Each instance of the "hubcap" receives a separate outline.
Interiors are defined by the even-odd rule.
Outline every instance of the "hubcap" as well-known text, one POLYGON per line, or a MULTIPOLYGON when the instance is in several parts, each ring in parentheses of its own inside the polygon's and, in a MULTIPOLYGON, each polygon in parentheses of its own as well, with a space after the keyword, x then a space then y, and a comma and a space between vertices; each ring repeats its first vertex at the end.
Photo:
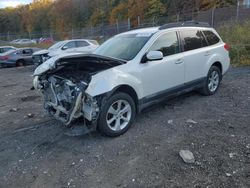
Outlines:
POLYGON ((119 131, 124 129, 128 125, 131 118, 132 110, 131 106, 127 101, 123 100, 118 100, 111 105, 107 113, 106 120, 108 127, 114 131, 119 131))
POLYGON ((218 73, 217 71, 213 71, 210 75, 209 77, 208 88, 210 91, 211 92, 215 92, 219 85, 220 78, 218 73))

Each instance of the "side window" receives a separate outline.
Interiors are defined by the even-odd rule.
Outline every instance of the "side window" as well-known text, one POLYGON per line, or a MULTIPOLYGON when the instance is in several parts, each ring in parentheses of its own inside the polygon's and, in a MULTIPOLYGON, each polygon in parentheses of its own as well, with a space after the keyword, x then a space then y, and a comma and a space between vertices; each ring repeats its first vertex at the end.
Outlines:
POLYGON ((169 32, 159 37, 152 46, 151 45, 150 51, 161 51, 163 53, 164 57, 167 56, 176 54, 180 52, 178 39, 177 37, 177 33, 175 32, 169 32))
POLYGON ((6 51, 2 48, 0 48, 0 53, 4 53, 6 51))
POLYGON ((21 52, 25 55, 30 55, 34 52, 33 51, 32 49, 26 49, 21 52))
POLYGON ((188 51, 197 49, 208 46, 208 45, 204 36, 202 32, 197 30, 182 30, 184 31, 180 31, 182 38, 184 47, 184 51, 188 51))
POLYGON ((79 47, 83 47, 90 46, 88 45, 90 44, 85 41, 76 41, 76 46, 79 47))
POLYGON ((220 39, 216 36, 218 35, 216 35, 211 31, 203 31, 204 34, 209 44, 209 45, 213 45, 219 43, 220 41, 220 39))
POLYGON ((68 49, 77 47, 76 46, 76 45, 75 41, 70 41, 72 42, 69 42, 63 46, 66 47, 68 49))

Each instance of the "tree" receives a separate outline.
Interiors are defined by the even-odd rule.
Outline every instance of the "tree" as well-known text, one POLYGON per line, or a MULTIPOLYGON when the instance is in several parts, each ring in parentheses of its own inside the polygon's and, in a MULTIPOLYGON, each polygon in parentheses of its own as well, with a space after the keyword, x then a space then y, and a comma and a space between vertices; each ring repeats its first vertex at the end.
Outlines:
POLYGON ((166 5, 165 5, 159 0, 148 0, 147 3, 147 10, 145 14, 146 19, 147 18, 151 18, 163 16, 166 12, 167 8, 166 5))
POLYGON ((113 9, 111 12, 110 17, 109 19, 110 23, 115 23, 117 19, 121 20, 125 20, 129 17, 128 12, 128 4, 125 2, 123 2, 119 4, 115 7, 113 9))

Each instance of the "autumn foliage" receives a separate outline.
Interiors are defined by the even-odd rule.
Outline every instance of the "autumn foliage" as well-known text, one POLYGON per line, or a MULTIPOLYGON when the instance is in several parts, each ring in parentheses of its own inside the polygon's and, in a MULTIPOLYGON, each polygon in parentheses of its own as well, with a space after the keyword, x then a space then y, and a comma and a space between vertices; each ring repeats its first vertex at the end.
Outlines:
POLYGON ((0 33, 6 34, 7 33, 41 33, 49 31, 67 31, 76 28, 82 28, 86 26, 94 26, 103 24, 116 23, 117 20, 122 21, 130 18, 132 24, 137 21, 138 16, 142 20, 147 19, 151 19, 163 16, 167 16, 173 14, 179 14, 187 12, 194 12, 200 10, 206 10, 215 7, 228 6, 236 4, 236 0, 161 0, 35 0, 30 5, 26 5, 13 8, 0 9, 0 33))

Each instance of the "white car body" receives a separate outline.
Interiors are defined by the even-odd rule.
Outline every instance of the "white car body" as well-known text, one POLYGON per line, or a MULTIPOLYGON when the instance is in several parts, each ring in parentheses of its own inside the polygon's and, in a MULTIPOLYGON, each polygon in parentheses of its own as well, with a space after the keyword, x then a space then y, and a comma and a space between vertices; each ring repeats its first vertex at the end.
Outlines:
POLYGON ((57 43, 51 47, 47 50, 42 50, 35 53, 33 54, 36 55, 40 55, 47 54, 51 57, 67 53, 72 53, 76 52, 83 53, 90 53, 92 52, 99 46, 97 42, 93 40, 81 39, 76 39, 74 40, 69 40, 61 41, 57 43), (83 42, 87 45, 83 46, 79 46, 81 47, 76 46, 72 47, 68 47, 66 46, 71 44, 69 43, 74 43, 77 42, 83 42))
POLYGON ((82 39, 76 39, 72 40, 69 40, 61 41, 57 43, 52 46, 47 50, 41 50, 33 54, 33 59, 36 66, 40 65, 48 59, 52 57, 61 55, 65 54, 76 53, 88 54, 93 52, 95 49, 99 47, 99 46, 98 42, 94 40, 82 39))
MULTIPOLYGON (((195 89, 201 88, 204 84, 208 76, 209 70, 214 66, 221 70, 221 76, 226 73, 230 65, 229 53, 226 45, 222 40, 214 29, 205 25, 188 24, 184 26, 180 25, 168 25, 159 27, 135 30, 120 34, 114 37, 122 38, 124 36, 132 35, 136 37, 143 37, 150 36, 148 40, 134 57, 130 60, 125 61, 117 59, 113 57, 110 61, 122 61, 126 62, 96 73, 91 76, 91 80, 87 85, 83 95, 91 101, 101 96, 105 97, 110 96, 117 91, 122 91, 129 94, 134 100, 138 111, 140 111, 148 106, 160 101, 159 99, 174 96, 195 89), (164 56, 162 52, 149 50, 159 44, 157 43, 165 42, 160 38, 171 36, 176 36, 177 43, 173 43, 176 47, 170 46, 165 49, 171 51, 173 48, 176 53, 164 56), (188 48, 189 40, 198 45, 202 42, 204 46, 196 49, 184 51, 185 48, 188 48), (210 34, 213 33, 213 39, 219 40, 213 45, 205 36, 205 32, 210 34), (188 38, 183 36, 189 32, 196 32, 197 38, 188 38), (144 62, 145 57, 147 60, 144 62)), ((34 86, 39 90, 40 76, 56 67, 56 63, 63 59, 62 62, 67 62, 64 56, 60 56, 49 60, 38 68, 35 72, 34 86)), ((83 102, 82 107, 82 114, 87 120, 92 121, 96 119, 101 107, 97 106, 83 102)), ((102 46, 93 54, 93 58, 98 58, 98 55, 101 55, 98 50, 100 51, 102 46)), ((75 55, 71 54, 69 58, 73 59, 75 55)), ((103 45, 107 45, 109 41, 105 43, 103 45)), ((80 58, 78 55, 74 58, 80 58)))

